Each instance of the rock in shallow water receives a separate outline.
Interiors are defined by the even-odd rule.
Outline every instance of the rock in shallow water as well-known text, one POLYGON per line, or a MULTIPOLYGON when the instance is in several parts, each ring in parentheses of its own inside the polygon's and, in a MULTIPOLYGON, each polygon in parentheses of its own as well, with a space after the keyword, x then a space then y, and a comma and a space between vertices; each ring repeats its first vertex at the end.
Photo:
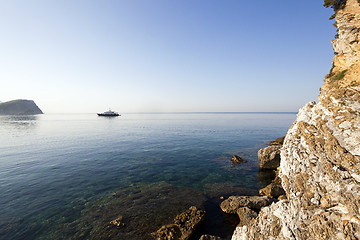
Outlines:
POLYGON ((247 207, 253 210, 258 211, 263 207, 270 205, 271 203, 275 201, 275 199, 270 198, 266 196, 230 196, 227 200, 223 201, 220 205, 221 208, 225 213, 236 214, 238 209, 242 207, 247 207))
POLYGON ((89 240, 108 239, 124 240, 135 239, 152 239, 151 233, 155 231, 165 224, 170 224, 177 214, 186 211, 192 205, 201 208, 207 199, 201 192, 185 188, 176 188, 170 185, 163 183, 158 184, 140 185, 119 191, 109 196, 87 204, 89 206, 81 212, 81 215, 73 221, 65 223, 60 225, 49 234, 45 239, 67 239, 72 240, 85 239, 89 240), (118 220, 119 216, 123 216, 120 222, 116 221, 110 224, 111 221, 118 220), (116 223, 121 223, 121 227, 116 226, 116 223))
POLYGON ((247 161, 243 159, 239 156, 237 155, 233 155, 232 159, 231 159, 234 165, 235 164, 246 163, 247 161))
POLYGON ((194 206, 192 206, 186 211, 176 216, 174 220, 174 224, 163 226, 157 231, 152 235, 158 240, 185 240, 189 239, 195 230, 198 225, 204 220, 205 216, 205 211, 201 210, 194 206))
POLYGON ((123 221, 123 216, 119 216, 119 217, 111 221, 110 224, 115 226, 119 228, 123 227, 124 225, 125 227, 125 223, 123 221))
POLYGON ((163 226, 157 231, 153 234, 154 238, 157 240, 175 240, 182 239, 181 237, 182 235, 180 227, 175 224, 171 224, 169 225, 163 226))

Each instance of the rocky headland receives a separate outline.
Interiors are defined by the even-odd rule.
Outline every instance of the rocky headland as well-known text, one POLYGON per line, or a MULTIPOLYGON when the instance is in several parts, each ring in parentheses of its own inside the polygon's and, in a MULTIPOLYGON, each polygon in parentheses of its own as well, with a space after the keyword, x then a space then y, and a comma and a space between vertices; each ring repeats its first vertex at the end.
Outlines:
MULTIPOLYGON (((278 201, 262 208, 256 218, 254 213, 246 210, 250 218, 244 226, 239 225, 233 235, 232 240, 263 239, 305 239, 309 240, 330 239, 360 239, 360 42, 360 5, 358 0, 340 0, 336 1, 326 0, 324 6, 331 6, 335 11, 336 26, 339 31, 332 42, 335 53, 332 69, 325 79, 325 84, 320 88, 319 103, 311 102, 305 105, 299 112, 296 120, 290 128, 284 140, 283 146, 277 144, 270 147, 275 149, 266 149, 274 155, 266 154, 271 158, 277 159, 276 155, 280 152, 278 177, 272 183, 281 185, 286 195, 278 196, 278 201)), ((263 194, 270 192, 262 189, 263 194)), ((269 165, 262 162, 262 167, 269 165)))
POLYGON ((16 100, 5 102, 0 103, 0 115, 30 115, 43 114, 43 113, 39 107, 37 106, 33 100, 24 100, 18 99, 20 100, 16 100))

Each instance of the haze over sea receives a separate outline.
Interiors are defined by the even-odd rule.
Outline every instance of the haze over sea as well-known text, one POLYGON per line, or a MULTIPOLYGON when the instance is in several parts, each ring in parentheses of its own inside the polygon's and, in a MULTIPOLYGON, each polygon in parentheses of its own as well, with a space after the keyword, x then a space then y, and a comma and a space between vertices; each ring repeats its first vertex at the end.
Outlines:
POLYGON ((201 205, 208 211, 208 217, 201 231, 229 238, 237 221, 220 213, 217 205, 220 196, 235 193, 254 194, 266 184, 266 176, 258 170, 257 151, 276 138, 283 136, 296 117, 296 113, 167 113, 159 114, 149 113, 147 114, 125 114, 121 117, 111 118, 98 117, 94 114, 51 114, 31 116, 0 116, 0 239, 103 239, 106 234, 113 234, 119 239, 146 239, 149 233, 170 222, 177 214, 192 205, 201 205), (106 223, 121 215, 127 225, 121 230, 109 227, 106 223), (248 161, 234 166, 230 159, 235 153, 248 161))

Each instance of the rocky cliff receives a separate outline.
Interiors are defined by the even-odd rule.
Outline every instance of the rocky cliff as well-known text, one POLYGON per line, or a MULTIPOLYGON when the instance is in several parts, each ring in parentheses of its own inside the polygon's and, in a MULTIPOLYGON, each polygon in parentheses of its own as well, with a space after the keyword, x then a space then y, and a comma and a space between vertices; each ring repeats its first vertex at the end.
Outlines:
POLYGON ((280 176, 287 198, 262 209, 258 217, 252 220, 248 226, 237 227, 232 239, 329 239, 360 239, 360 41, 360 8, 358 0, 342 1, 345 5, 338 9, 335 14, 338 33, 332 43, 336 54, 333 60, 333 67, 327 76, 321 90, 318 103, 312 102, 305 105, 299 112, 296 120, 287 133, 281 153, 280 176))
POLYGON ((12 101, 11 101, 0 103, 0 115, 26 115, 43 114, 43 113, 40 109, 35 103, 34 101, 30 100, 14 100, 12 101))

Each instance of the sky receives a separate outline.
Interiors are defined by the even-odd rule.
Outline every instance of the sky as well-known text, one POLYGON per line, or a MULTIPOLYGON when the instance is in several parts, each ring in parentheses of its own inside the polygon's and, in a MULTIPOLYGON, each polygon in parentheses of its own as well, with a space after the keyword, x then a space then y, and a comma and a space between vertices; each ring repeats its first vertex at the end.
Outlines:
POLYGON ((46 113, 92 113, 106 111, 109 107, 121 113, 140 112, 295 112, 309 101, 316 101, 325 75, 329 72, 334 54, 330 40, 334 37, 336 30, 329 19, 333 10, 324 8, 322 0, 280 0, 276 1, 214 0, 61 0, 11 0, 0 0, 0 102, 16 99, 32 99, 46 113))

